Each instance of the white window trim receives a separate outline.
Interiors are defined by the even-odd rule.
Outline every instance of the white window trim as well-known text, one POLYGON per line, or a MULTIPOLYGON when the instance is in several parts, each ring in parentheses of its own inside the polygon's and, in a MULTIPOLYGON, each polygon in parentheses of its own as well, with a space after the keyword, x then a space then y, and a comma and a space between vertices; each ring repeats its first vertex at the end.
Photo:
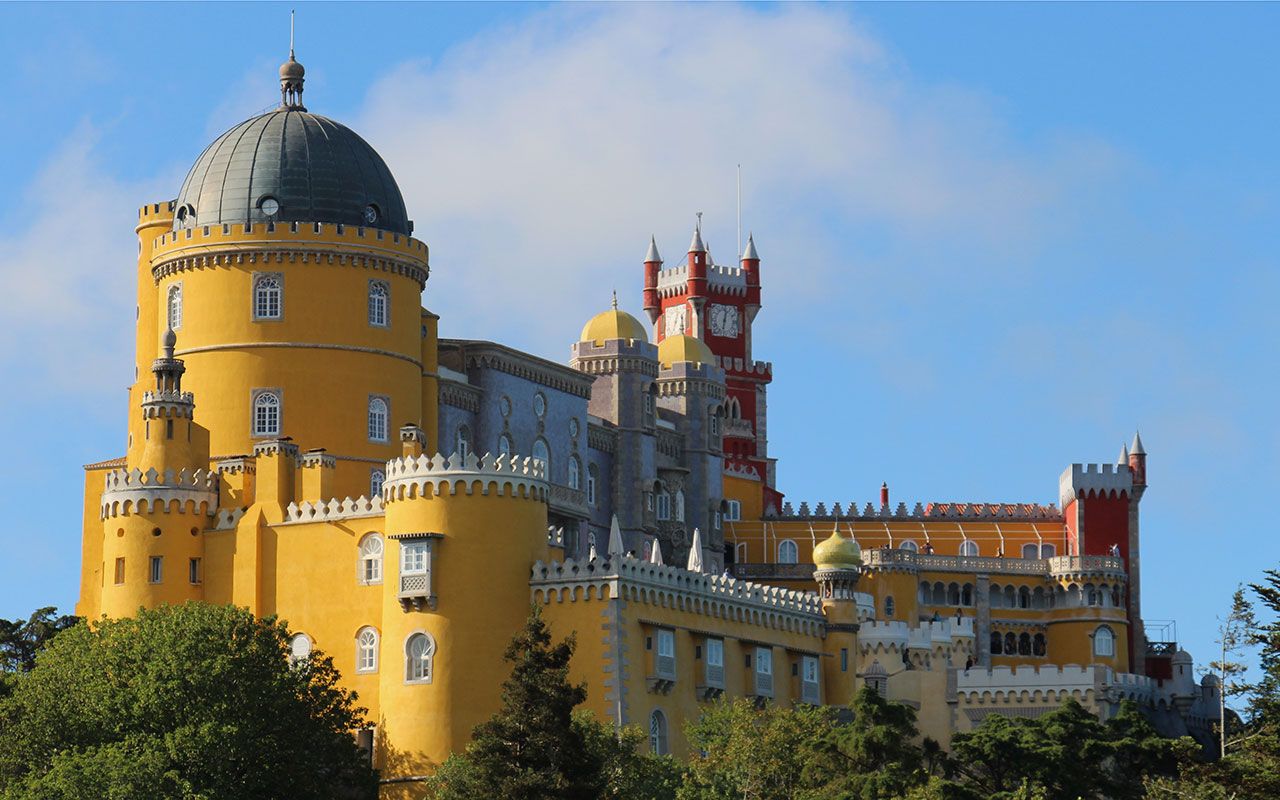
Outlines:
POLYGON ((251 293, 251 304, 252 320, 257 321, 281 321, 284 316, 283 311, 284 273, 274 272, 256 272, 252 274, 251 293), (277 281, 276 291, 278 292, 276 314, 259 314, 259 298, 260 284, 271 279, 277 281))
POLYGON ((385 541, 379 533, 372 532, 365 535, 360 541, 358 551, 357 567, 358 571, 357 578, 359 585, 377 585, 383 583, 385 571, 385 558, 386 546, 385 541), (376 562, 376 577, 366 577, 365 562, 376 562), (375 558, 366 552, 366 546, 376 540, 380 546, 375 558))
POLYGON ((366 421, 366 431, 369 442, 380 443, 387 443, 389 439, 390 420, 391 416, 390 407, 390 399, 384 395, 369 395, 368 399, 366 421), (374 430, 375 403, 382 403, 381 431, 374 430))
POLYGON ((589 505, 594 506, 597 504, 597 470, 594 464, 589 464, 587 470, 587 501, 589 505))
POLYGON ((654 709, 650 715, 650 750, 657 755, 667 755, 669 751, 669 730, 665 713, 660 709, 654 709))
POLYGON ((163 579, 164 565, 163 556, 150 556, 148 560, 148 583, 153 584, 158 584, 163 583, 163 579))
POLYGON ((371 279, 369 283, 367 309, 368 322, 370 326, 382 328, 390 328, 390 299, 391 289, 390 284, 386 281, 371 279), (383 290, 382 296, 381 321, 375 320, 374 307, 375 287, 383 290))
POLYGON ((370 473, 370 499, 381 496, 381 490, 385 483, 385 472, 381 469, 373 468, 370 473))
POLYGON ((1116 654, 1116 636, 1109 626, 1103 625, 1095 629, 1091 635, 1093 655, 1097 657, 1113 658, 1116 654), (1099 652, 1098 641, 1099 634, 1104 632, 1108 635, 1110 652, 1105 653, 1099 652))
POLYGON ((959 556, 972 557, 978 557, 981 553, 980 548, 976 541, 971 539, 966 538, 961 541, 958 551, 959 556), (973 552, 966 552, 967 548, 973 552))
POLYGON ((430 543, 426 540, 402 541, 400 549, 400 575, 419 575, 428 574, 430 569, 430 543), (411 553, 421 553, 421 566, 410 565, 407 556, 411 553))
POLYGON ((580 490, 582 487, 582 471, 580 459, 575 455, 571 455, 569 461, 569 474, 568 481, 571 489, 580 490))
POLYGON ((741 501, 730 499, 726 501, 725 521, 733 522, 741 520, 741 501))
POLYGON ((365 626, 358 631, 355 639, 356 655, 356 674, 374 674, 378 672, 379 664, 380 633, 372 626, 365 626), (372 634, 373 638, 372 649, 372 666, 364 666, 364 639, 366 634, 372 634))
POLYGON ((314 642, 310 636, 303 632, 296 632, 290 639, 289 645, 290 649, 290 661, 295 662, 311 657, 310 656, 314 650, 314 642), (305 649, 305 652, 299 654, 299 649, 305 649), (300 642, 304 648, 299 648, 300 642))
POLYGON ((166 323, 168 328, 175 331, 180 330, 182 326, 183 306, 183 285, 180 280, 171 284, 166 291, 166 323), (176 296, 176 315, 174 300, 176 296))
POLYGON ((409 685, 426 685, 433 683, 434 669, 434 656, 437 650, 437 645, 434 637, 424 630, 417 630, 410 633, 405 639, 404 648, 404 684, 409 685), (427 646, 425 661, 426 665, 426 675, 421 677, 411 677, 411 667, 409 647, 414 638, 420 635, 426 638, 427 646))
POLYGON ((280 436, 283 429, 283 391, 278 388, 259 388, 253 390, 251 395, 250 422, 251 438, 274 438, 280 436), (276 429, 272 431, 260 431, 258 427, 258 415, 259 399, 269 394, 276 399, 276 429))
POLYGON ((798 564, 798 546, 794 540, 788 539, 778 541, 777 550, 777 564, 798 564), (784 558, 784 548, 789 546, 790 554, 790 559, 784 558))

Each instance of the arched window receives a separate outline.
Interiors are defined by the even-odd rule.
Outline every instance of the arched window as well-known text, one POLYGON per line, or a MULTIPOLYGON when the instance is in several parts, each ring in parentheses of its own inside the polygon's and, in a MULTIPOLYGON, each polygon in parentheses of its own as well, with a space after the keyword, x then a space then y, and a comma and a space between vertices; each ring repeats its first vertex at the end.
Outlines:
POLYGON ((794 564, 798 563, 798 549, 796 543, 791 540, 784 540, 778 543, 778 550, 777 559, 779 564, 794 564))
POLYGON ((996 655, 1001 655, 1003 648, 1003 642, 1002 635, 998 632, 993 631, 990 635, 990 653, 996 655))
POLYGON ((1003 595, 1001 587, 997 584, 992 584, 989 588, 989 603, 991 608, 999 608, 1003 606, 1003 595))
POLYGON ((1018 589, 1018 608, 1023 609, 1027 609, 1031 607, 1031 596, 1028 587, 1023 586, 1018 589))
POLYGON ((586 487, 588 504, 594 506, 597 502, 597 489, 598 471, 596 465, 590 464, 587 470, 587 485, 586 487))
POLYGON ((1016 654, 1017 642, 1015 635, 1011 632, 1005 633, 1004 642, 1004 653, 1007 655, 1012 655, 1016 654))
POLYGON ((539 438, 534 443, 532 449, 532 456, 543 463, 546 475, 550 478, 552 466, 550 460, 549 448, 545 440, 539 438))
POLYGON ((310 656, 313 648, 313 643, 310 637, 304 633, 297 633, 290 639, 290 652, 291 660, 295 662, 303 660, 310 656))
POLYGON ((361 542, 359 549, 359 579, 361 583, 374 584, 382 582, 384 545, 381 535, 375 533, 369 533, 361 542))
POLYGON ((682 490, 677 490, 673 497, 673 518, 678 521, 684 521, 685 517, 685 497, 682 490))
POLYGON ((918 602, 922 605, 928 605, 932 603, 932 596, 931 585, 927 582, 921 582, 919 589, 919 595, 918 602))
POLYGON ((932 598, 934 605, 946 605, 947 600, 946 595, 946 587, 940 582, 934 582, 932 598))
POLYGON ((961 592, 961 605, 967 607, 971 607, 974 605, 973 592, 974 592, 973 585, 967 583, 963 585, 961 592))
POLYGON ((469 427, 464 424, 458 426, 455 436, 455 451, 461 459, 465 459, 470 452, 471 448, 471 433, 469 427))
POLYGON ((433 658, 436 647, 434 640, 427 633, 415 633, 408 637, 405 647, 406 661, 406 683, 430 683, 432 679, 432 666, 433 658))
POLYGON ((1006 586, 1004 590, 1004 607, 1009 608, 1017 608, 1017 594, 1013 586, 1006 586))
POLYGON ((669 520, 671 516, 671 497, 669 493, 665 488, 661 488, 657 493, 656 500, 657 505, 656 512, 656 516, 658 520, 669 520))
POLYGON ((356 643, 356 673, 377 673, 378 659, 378 633, 373 627, 366 627, 361 629, 357 636, 356 643))
POLYGON ((176 331, 181 328, 182 320, 182 283, 175 283, 169 287, 167 294, 167 324, 169 329, 176 331))
POLYGON ((652 713, 650 719, 650 743, 651 751, 656 755, 664 755, 668 754, 667 722, 665 716, 661 710, 655 709, 652 713))
POLYGON ((581 468, 580 461, 576 455, 570 457, 569 462, 569 473, 568 480, 570 488, 575 489, 581 489, 581 468))
POLYGON ((1045 656, 1047 651, 1045 634, 1037 633, 1034 638, 1032 651, 1034 656, 1045 656))
POLYGON ((382 488, 385 482, 385 474, 382 470, 374 469, 370 475, 370 498, 379 497, 381 494, 382 488))
POLYGON ((1084 591, 1086 600, 1086 605, 1091 606, 1095 606, 1100 604, 1098 591, 1090 584, 1086 584, 1084 591))
POLYGON ((1037 559, 1039 556, 1039 546, 1035 543, 1031 543, 1022 545, 1022 559, 1037 559))
POLYGON ((254 296, 253 315, 256 320, 282 319, 282 277, 278 274, 269 273, 257 275, 254 280, 254 296))
POLYGON ((892 618, 895 613, 895 602, 893 596, 886 596, 884 600, 884 611, 886 618, 892 618))
POLYGON ((1098 628, 1093 635, 1093 650, 1095 656, 1106 657, 1111 657, 1115 655, 1115 650, 1114 635, 1108 627, 1103 626, 1098 628))
POLYGON ((979 555, 979 548, 977 543, 970 539, 964 539, 960 546, 959 555, 966 556, 975 557, 979 555))
POLYGON ((389 310, 389 286, 385 281, 371 280, 369 284, 368 305, 368 320, 370 325, 384 327, 388 326, 389 310))
POLYGON ((1018 639, 1018 655, 1031 655, 1032 650, 1030 634, 1022 633, 1018 639))
POLYGON ((1111 590, 1112 605, 1118 608, 1122 607, 1121 596, 1119 586, 1114 586, 1111 590))
POLYGON ((369 399, 367 421, 368 435, 369 441, 380 442, 388 442, 388 426, 389 410, 387 400, 381 397, 374 397, 369 399))
POLYGON ((1040 558, 1050 558, 1055 557, 1056 552, 1056 548, 1054 544, 1042 544, 1040 548, 1040 558))
POLYGON ((281 429, 281 403, 279 394, 275 391, 261 391, 255 395, 253 402, 253 436, 279 436, 281 429))
POLYGON ((919 553, 919 547, 915 541, 908 539, 899 543, 899 549, 900 549, 906 552, 915 553, 919 553))
POLYGON ((513 451, 511 440, 505 433, 499 436, 498 445, 498 450, 500 454, 510 457, 513 451))
POLYGON ((1046 608, 1046 598, 1044 590, 1042 587, 1037 587, 1032 594, 1031 601, 1031 607, 1037 609, 1042 609, 1046 608))
POLYGON ((947 604, 951 606, 960 606, 960 589, 957 583, 951 582, 947 588, 947 604))

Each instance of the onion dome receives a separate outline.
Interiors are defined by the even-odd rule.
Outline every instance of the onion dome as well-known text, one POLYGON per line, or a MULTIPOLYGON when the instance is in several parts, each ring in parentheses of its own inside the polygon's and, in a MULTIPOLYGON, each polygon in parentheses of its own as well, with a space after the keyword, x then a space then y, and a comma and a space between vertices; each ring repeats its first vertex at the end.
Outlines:
POLYGON ((658 346, 658 359, 662 367, 669 367, 675 363, 687 362, 714 366, 716 362, 716 357, 705 343, 694 337, 684 334, 680 334, 666 337, 658 346))
POLYGON ((604 341, 617 339, 648 341, 648 332, 644 325, 632 315, 618 309, 615 293, 612 308, 592 317, 582 329, 579 341, 592 341, 599 347, 604 341))
POLYGON ((842 536, 836 529, 830 537, 817 545, 813 552, 813 560, 818 570, 831 569, 846 569, 860 567, 862 563, 860 547, 853 539, 842 536))
POLYGON ((301 103, 304 68, 292 56, 279 69, 282 95, 281 107, 237 124, 210 144, 192 166, 177 197, 173 230, 208 225, 284 222, 345 224, 409 235, 413 232, 400 189, 383 159, 365 140, 341 123, 307 111, 301 103))

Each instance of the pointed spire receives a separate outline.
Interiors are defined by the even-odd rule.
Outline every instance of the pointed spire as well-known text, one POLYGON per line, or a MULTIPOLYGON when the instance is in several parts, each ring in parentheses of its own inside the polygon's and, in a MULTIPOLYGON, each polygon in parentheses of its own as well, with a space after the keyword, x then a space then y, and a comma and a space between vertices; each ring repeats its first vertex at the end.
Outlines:
POLYGON ((693 534, 688 560, 686 568, 690 571, 700 573, 704 572, 704 566, 702 548, 702 539, 699 528, 695 528, 693 534))
POLYGON ((706 249, 701 236, 700 228, 695 228, 695 229, 688 253, 705 253, 706 249))
POLYGON ((624 553, 624 547, 623 540, 617 516, 615 514, 612 518, 607 553, 609 557, 621 557, 624 553))
POLYGON ((1127 445, 1122 445, 1122 449, 1118 458, 1117 465, 1128 466, 1129 462, 1129 450, 1127 445))
POLYGON ((1130 447, 1130 454, 1137 456, 1145 456, 1146 453, 1141 440, 1140 435, 1136 430, 1132 445, 1130 447))
POLYGON ((759 261, 760 259, 754 244, 753 235, 749 234, 747 245, 742 257, 744 261, 748 260, 759 261))
POLYGON ((660 264, 662 261, 656 246, 656 238, 651 235, 651 239, 644 261, 647 263, 655 262, 660 264))
POLYGON ((291 10, 290 25, 290 42, 289 59, 279 67, 279 76, 281 87, 281 108, 306 111, 301 99, 305 77, 305 70, 302 64, 296 60, 294 50, 294 14, 291 10))
POLYGON ((616 290, 613 290, 612 295, 612 309, 616 311, 618 307, 617 295, 616 290))
POLYGON ((648 559, 651 564, 658 565, 664 565, 661 549, 657 537, 653 541, 649 559, 648 559))

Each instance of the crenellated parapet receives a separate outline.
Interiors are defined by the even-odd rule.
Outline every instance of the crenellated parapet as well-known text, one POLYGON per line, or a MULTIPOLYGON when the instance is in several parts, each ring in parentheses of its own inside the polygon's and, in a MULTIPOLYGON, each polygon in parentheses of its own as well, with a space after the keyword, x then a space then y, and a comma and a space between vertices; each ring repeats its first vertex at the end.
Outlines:
POLYGON ((1116 464, 1073 464, 1061 474, 1059 483, 1060 503, 1064 508, 1079 497, 1088 497, 1093 496, 1114 498, 1131 496, 1133 492, 1133 473, 1129 466, 1116 464))
POLYGON ((538 561, 533 566, 530 582, 534 600, 541 603, 586 601, 622 598, 638 603, 677 609, 694 614, 777 629, 821 635, 825 619, 817 594, 752 583, 725 576, 711 575, 622 556, 612 556, 588 560, 538 561))
POLYGON ((455 453, 447 457, 441 455, 394 459, 387 462, 386 477, 383 487, 383 502, 389 503, 427 496, 429 490, 431 495, 476 494, 535 498, 545 502, 548 495, 545 464, 541 460, 525 457, 487 454, 480 458, 470 453, 464 458, 455 453))
POLYGON ((144 391, 141 405, 145 419, 178 418, 192 418, 195 403, 193 393, 181 391, 144 391))
POLYGON ((200 469, 176 471, 170 470, 160 473, 154 469, 146 471, 121 469, 106 473, 100 507, 102 519, 140 513, 198 513, 205 516, 213 515, 218 509, 219 479, 217 473, 200 469))
POLYGON ((1054 706, 1069 697, 1083 703, 1092 702, 1118 703, 1125 698, 1150 704, 1158 690, 1154 680, 1145 676, 1115 672, 1104 665, 1064 665, 1056 667, 999 667, 984 669, 957 670, 955 690, 958 698, 969 704, 1009 705, 1014 704, 1054 706))
POLYGON ((364 496, 354 499, 347 497, 340 501, 335 498, 318 502, 291 503, 286 507, 284 524, 291 524, 340 520, 380 516, 384 514, 382 497, 368 498, 364 496))
POLYGON ((858 643, 863 653, 871 655, 896 654, 900 656, 905 650, 914 650, 944 653, 953 651, 972 652, 974 636, 974 617, 965 617, 960 619, 945 619, 937 621, 927 621, 913 627, 904 621, 866 621, 861 624, 858 634, 858 643))
POLYGON ((919 520, 984 520, 1018 522, 1027 521, 1041 521, 1062 522, 1064 518, 1060 509, 1052 504, 1046 505, 1027 503, 931 503, 927 505, 917 502, 909 511, 906 503, 882 506, 867 502, 859 512, 858 503, 852 502, 845 506, 838 502, 829 505, 823 502, 811 505, 805 500, 796 507, 790 502, 784 503, 779 519, 804 521, 919 520))

